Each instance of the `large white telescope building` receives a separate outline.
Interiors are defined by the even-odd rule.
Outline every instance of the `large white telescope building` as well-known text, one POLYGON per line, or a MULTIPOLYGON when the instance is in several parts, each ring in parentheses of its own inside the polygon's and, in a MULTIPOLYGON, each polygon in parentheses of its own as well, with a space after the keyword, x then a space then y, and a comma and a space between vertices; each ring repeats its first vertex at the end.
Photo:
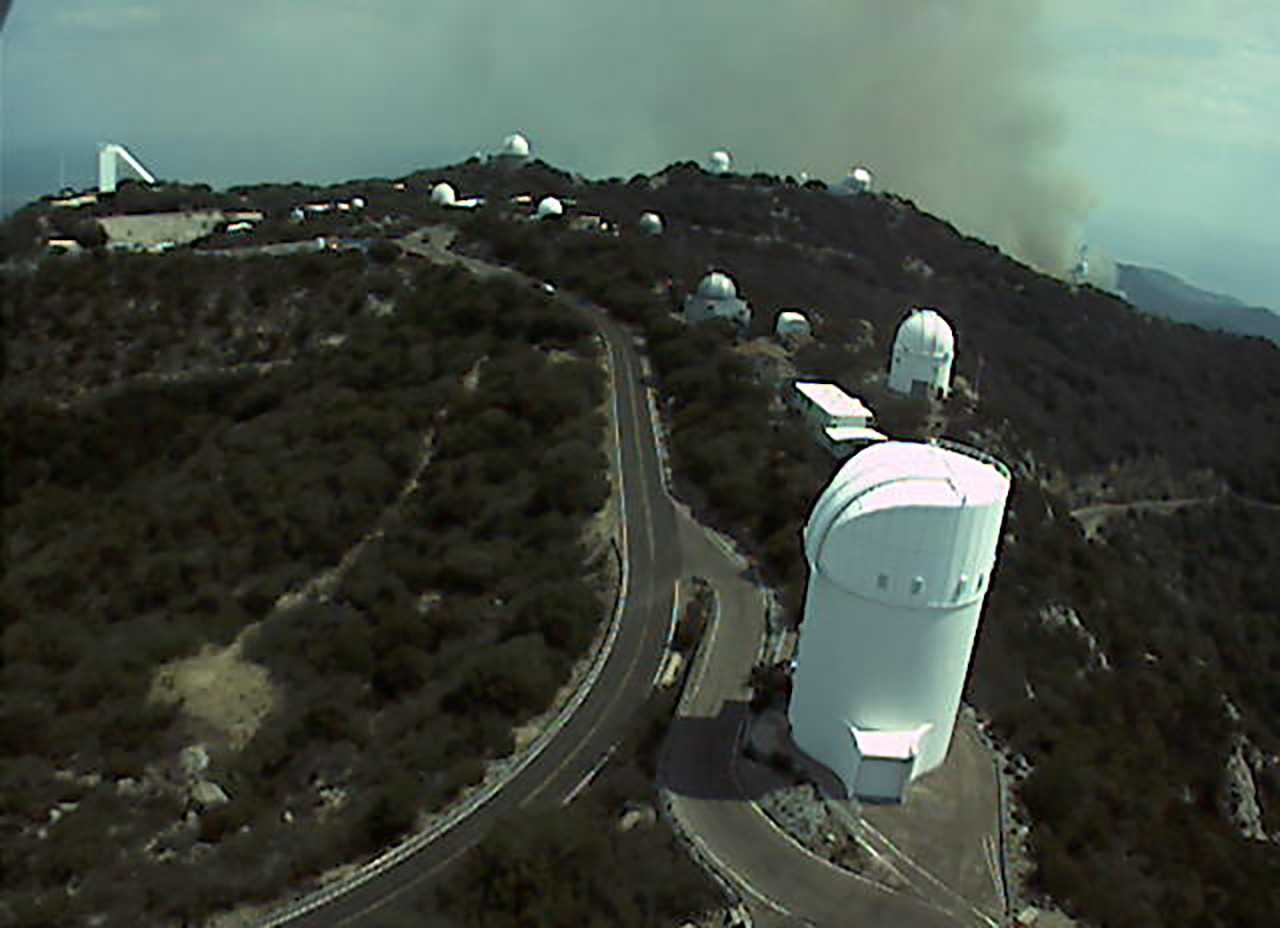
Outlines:
POLYGON ((947 755, 981 610, 992 572, 1011 479, 1007 467, 981 451, 937 439, 927 443, 881 442, 855 454, 839 471, 817 501, 803 533, 810 570, 788 715, 795 745, 839 776, 850 796, 883 801, 902 801, 909 783, 940 765, 947 755))
POLYGON ((116 191, 119 176, 138 179, 150 184, 156 183, 155 177, 123 146, 113 143, 107 143, 100 146, 98 154, 99 180, 99 193, 111 193, 116 191))

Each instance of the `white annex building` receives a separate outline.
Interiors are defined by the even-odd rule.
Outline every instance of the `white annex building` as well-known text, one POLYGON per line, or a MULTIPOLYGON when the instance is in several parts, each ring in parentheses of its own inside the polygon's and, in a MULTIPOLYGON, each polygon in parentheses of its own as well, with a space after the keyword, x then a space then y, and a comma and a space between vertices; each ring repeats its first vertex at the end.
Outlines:
POLYGON ((799 638, 789 718, 795 745, 839 776, 850 796, 883 801, 902 801, 909 783, 939 766, 947 755, 982 606, 992 573, 1010 482, 1009 470, 994 458, 965 446, 937 440, 926 443, 889 441, 871 445, 845 463, 817 500, 803 534, 810 574, 799 638))
POLYGON ((137 179, 149 184, 157 183, 155 177, 123 146, 113 143, 100 145, 98 153, 99 193, 110 193, 116 191, 119 178, 137 179))
POLYGON ((950 393, 951 371, 955 353, 954 336, 950 325, 934 309, 914 309, 898 328, 894 343, 887 385, 889 389, 900 394, 920 397, 933 395, 946 396, 950 393))
POLYGON ((697 323, 716 318, 729 320, 744 328, 750 324, 751 312, 747 303, 738 296, 736 286, 729 276, 721 272, 713 271, 704 276, 694 292, 686 297, 684 305, 685 320, 690 323, 697 323))
POLYGON ((851 396, 836 384, 824 382, 795 381, 787 394, 787 403, 802 414, 820 442, 830 453, 839 458, 847 457, 869 442, 884 441, 888 437, 871 427, 873 413, 860 398, 851 396))

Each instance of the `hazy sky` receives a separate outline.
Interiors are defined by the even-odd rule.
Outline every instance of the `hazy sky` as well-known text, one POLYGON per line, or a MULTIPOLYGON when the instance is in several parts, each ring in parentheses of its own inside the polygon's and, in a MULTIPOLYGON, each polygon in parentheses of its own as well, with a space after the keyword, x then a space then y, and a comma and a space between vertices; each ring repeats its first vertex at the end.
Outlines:
POLYGON ((870 165, 879 183, 1044 268, 1062 267, 1081 238, 1121 259, 1163 267, 1206 287, 1280 309, 1280 2, 1273 0, 632 0, 218 0, 16 0, 3 33, 3 155, 7 198, 29 197, 57 186, 61 150, 70 182, 90 183, 97 141, 122 141, 160 177, 214 183, 391 176, 494 148, 513 129, 524 131, 547 161, 591 175, 630 175, 727 146, 741 168, 837 177, 855 160, 870 165))

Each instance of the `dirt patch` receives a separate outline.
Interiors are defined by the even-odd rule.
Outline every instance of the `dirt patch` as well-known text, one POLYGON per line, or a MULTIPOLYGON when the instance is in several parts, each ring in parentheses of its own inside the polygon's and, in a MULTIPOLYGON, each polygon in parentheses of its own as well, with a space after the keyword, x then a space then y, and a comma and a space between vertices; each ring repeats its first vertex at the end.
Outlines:
POLYGON ((184 244, 209 233, 225 218, 221 211, 200 211, 145 214, 101 217, 100 221, 110 241, 145 246, 153 246, 166 241, 184 244))
POLYGON ((151 699, 160 703, 177 704, 191 723, 224 739, 231 750, 239 750, 247 744, 277 701, 277 695, 266 668, 245 659, 240 652, 243 635, 225 649, 207 645, 198 654, 162 665, 152 681, 151 699))

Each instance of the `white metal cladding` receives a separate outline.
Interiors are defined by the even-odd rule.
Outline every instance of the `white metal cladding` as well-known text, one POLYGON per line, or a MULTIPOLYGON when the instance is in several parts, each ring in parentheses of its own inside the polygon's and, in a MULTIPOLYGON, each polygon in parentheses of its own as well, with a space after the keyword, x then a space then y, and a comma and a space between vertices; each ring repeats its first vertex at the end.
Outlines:
POLYGON ((708 164, 709 170, 715 173, 728 173, 732 168, 732 156, 727 150, 716 150, 711 152, 708 158, 708 164))
POLYGON ((112 192, 116 190, 121 166, 123 166, 125 176, 137 178, 149 184, 156 183, 155 177, 123 146, 113 143, 106 143, 99 148, 99 192, 112 192))
POLYGON ((921 738, 911 779, 937 767, 946 756, 982 605, 992 569, 1010 483, 1007 468, 979 452, 951 445, 883 441, 858 453, 845 464, 817 501, 805 530, 805 548, 810 570, 789 714, 796 745, 837 773, 853 793, 858 779, 859 755, 850 737, 850 726, 864 732, 899 732, 931 726, 921 738))
POLYGON ((504 139, 502 153, 508 156, 522 158, 530 156, 530 145, 527 139, 521 133, 514 133, 509 135, 504 139))
POLYGON ((914 309, 898 328, 893 348, 888 383, 890 389, 902 394, 911 394, 919 383, 927 389, 945 394, 949 393, 951 372, 955 352, 954 335, 950 326, 942 316, 932 309, 914 309))
POLYGON ((659 214, 652 212, 643 212, 639 219, 639 227, 644 233, 655 235, 663 233, 663 221, 659 214))
POLYGON ((456 193, 452 185, 446 182, 439 182, 433 186, 430 197, 431 201, 436 204, 446 206, 455 204, 456 200, 456 193))
POLYGON ((560 200, 551 196, 546 196, 538 204, 536 210, 536 215, 538 219, 561 217, 565 211, 560 200))

